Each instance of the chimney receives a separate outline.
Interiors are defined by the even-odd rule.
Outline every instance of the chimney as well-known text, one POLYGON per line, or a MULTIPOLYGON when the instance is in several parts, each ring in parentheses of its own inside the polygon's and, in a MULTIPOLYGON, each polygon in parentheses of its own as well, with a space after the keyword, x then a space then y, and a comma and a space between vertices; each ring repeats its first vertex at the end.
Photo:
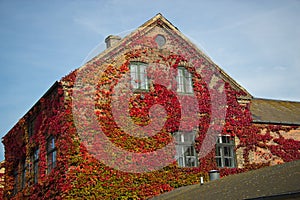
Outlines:
POLYGON ((105 40, 106 46, 106 48, 109 48, 113 46, 121 40, 121 37, 113 35, 109 35, 105 40))

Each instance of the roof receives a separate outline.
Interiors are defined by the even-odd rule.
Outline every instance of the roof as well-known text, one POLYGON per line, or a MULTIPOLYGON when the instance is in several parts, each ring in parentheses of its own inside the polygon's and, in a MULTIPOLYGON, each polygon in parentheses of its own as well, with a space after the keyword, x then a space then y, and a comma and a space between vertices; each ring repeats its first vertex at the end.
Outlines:
POLYGON ((300 198, 300 160, 270 167, 267 167, 239 174, 232 175, 213 181, 206 183, 203 185, 193 185, 180 188, 153 198, 152 200, 179 200, 183 199, 187 200, 208 199, 258 199, 281 199, 300 198))
POLYGON ((220 73, 223 79, 224 80, 229 82, 233 88, 237 89, 237 90, 245 92, 243 93, 245 94, 241 96, 238 98, 248 99, 252 98, 252 95, 244 88, 239 84, 232 78, 222 69, 216 64, 213 62, 211 58, 202 51, 194 44, 183 34, 181 33, 177 27, 176 27, 170 22, 160 13, 159 13, 151 19, 149 20, 141 26, 140 25, 139 29, 143 29, 152 26, 152 24, 154 24, 158 21, 162 21, 164 24, 166 26, 172 30, 172 31, 178 35, 189 44, 191 48, 193 48, 202 56, 216 68, 220 73))
POLYGON ((233 88, 239 90, 237 91, 242 91, 243 95, 240 95, 239 98, 246 99, 251 99, 252 95, 244 88, 240 85, 224 71, 216 64, 212 60, 211 58, 202 51, 194 44, 176 27, 169 21, 160 13, 159 13, 140 26, 130 34, 123 38, 117 43, 112 47, 105 50, 96 56, 85 64, 81 68, 90 63, 96 62, 97 60, 106 59, 113 55, 117 55, 113 52, 122 52, 122 48, 125 46, 129 46, 133 42, 132 39, 133 38, 144 36, 150 33, 153 28, 160 27, 161 31, 171 35, 182 45, 188 46, 190 50, 191 49, 195 50, 200 57, 202 57, 209 63, 219 72, 222 79, 230 84, 233 88))
MULTIPOLYGON (((21 119, 23 118, 27 119, 26 118, 31 116, 32 115, 31 111, 32 111, 40 105, 40 100, 43 98, 45 98, 55 90, 56 90, 59 85, 59 83, 60 82, 56 81, 54 83, 42 96, 26 113, 21 119)), ((2 139, 2 144, 5 140, 5 138, 9 137, 13 128, 17 126, 19 122, 17 122, 13 127, 2 139)))
MULTIPOLYGON (((143 34, 147 35, 152 28, 158 27, 165 30, 165 31, 173 34, 173 37, 181 41, 181 43, 189 47, 189 49, 194 49, 198 53, 200 57, 202 57, 220 72, 221 78, 231 84, 232 87, 244 93, 238 98, 244 98, 248 99, 252 98, 249 92, 240 85, 233 79, 227 74, 217 65, 203 52, 198 48, 185 36, 170 22, 161 14, 159 13, 139 27, 134 31, 122 39, 112 47, 105 50, 90 60, 82 66, 74 71, 79 71, 83 68, 90 63, 96 62, 98 60, 105 60, 109 58, 113 55, 118 54, 115 52, 121 52, 121 49, 133 42, 131 38, 138 38, 135 36, 140 36, 143 34)), ((44 94, 42 98, 46 96, 60 83, 62 83, 64 78, 63 77, 60 81, 56 81, 50 89, 44 94)), ((23 116, 27 116, 30 111, 38 105, 39 101, 38 102, 23 116)), ((66 77, 71 75, 69 73, 66 77)))
POLYGON ((251 104, 250 109, 252 114, 253 122, 256 123, 270 123, 277 124, 296 125, 300 125, 300 102, 286 101, 275 100, 263 99, 255 98, 251 100, 251 104))

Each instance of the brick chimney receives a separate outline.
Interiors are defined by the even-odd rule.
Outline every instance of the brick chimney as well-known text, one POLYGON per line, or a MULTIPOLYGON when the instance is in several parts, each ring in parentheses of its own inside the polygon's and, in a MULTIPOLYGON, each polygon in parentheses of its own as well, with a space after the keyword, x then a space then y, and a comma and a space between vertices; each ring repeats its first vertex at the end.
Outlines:
POLYGON ((109 48, 113 46, 121 40, 121 37, 113 35, 109 35, 105 40, 106 46, 106 48, 109 48))

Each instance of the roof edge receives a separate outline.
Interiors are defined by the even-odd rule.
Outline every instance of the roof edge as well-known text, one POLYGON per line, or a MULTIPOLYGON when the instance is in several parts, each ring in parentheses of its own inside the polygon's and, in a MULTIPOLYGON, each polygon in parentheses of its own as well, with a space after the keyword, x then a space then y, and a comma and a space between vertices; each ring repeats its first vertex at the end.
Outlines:
POLYGON ((270 101, 281 102, 296 103, 300 103, 300 101, 291 100, 287 100, 273 99, 265 98, 257 97, 253 97, 252 100, 259 100, 270 101))
POLYGON ((175 26, 160 13, 157 14, 153 17, 140 26, 138 27, 141 28, 152 26, 150 25, 152 24, 159 20, 163 21, 170 29, 178 31, 180 30, 175 26))
POLYGON ((7 132, 1 139, 3 140, 10 132, 19 122, 21 119, 29 115, 29 114, 33 109, 35 107, 39 104, 41 99, 46 97, 48 95, 59 86, 59 81, 55 81, 49 89, 36 101, 37 102, 32 105, 34 106, 31 106, 29 110, 23 115, 22 116, 7 132))
POLYGON ((281 125, 285 126, 283 125, 290 126, 300 126, 300 123, 286 122, 270 121, 256 120, 252 120, 252 123, 257 124, 270 124, 277 125, 281 125))

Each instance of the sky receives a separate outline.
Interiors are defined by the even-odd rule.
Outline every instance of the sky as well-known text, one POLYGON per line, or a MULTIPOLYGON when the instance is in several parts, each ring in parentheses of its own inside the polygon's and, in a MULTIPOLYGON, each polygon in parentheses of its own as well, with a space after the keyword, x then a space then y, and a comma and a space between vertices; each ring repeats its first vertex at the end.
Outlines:
MULTIPOLYGON (((300 101, 300 0, 294 0, 209 0, 205 1, 201 0, 153 0, 67 0, 63 1, 55 0, 48 1, 30 0, 0 0, 0 137, 3 137, 55 82, 73 70, 81 66, 95 48, 98 52, 104 44, 104 40, 110 33, 114 35, 128 33, 138 27, 158 13, 162 13, 168 20, 190 39, 230 76, 255 97, 262 98, 300 101)), ((0 143, 0 161, 4 159, 4 148, 0 143)))

